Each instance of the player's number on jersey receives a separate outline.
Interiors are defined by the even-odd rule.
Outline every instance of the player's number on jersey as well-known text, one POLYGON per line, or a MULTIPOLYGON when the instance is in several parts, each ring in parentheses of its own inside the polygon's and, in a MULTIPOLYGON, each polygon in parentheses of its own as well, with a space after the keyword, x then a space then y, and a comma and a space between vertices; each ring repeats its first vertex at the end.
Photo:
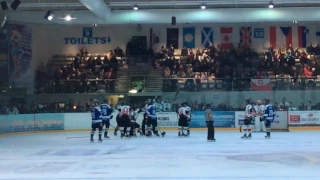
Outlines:
POLYGON ((102 113, 103 115, 107 115, 107 111, 109 110, 106 109, 102 109, 102 113))
POLYGON ((95 119, 95 112, 92 112, 92 119, 95 119))
POLYGON ((274 114, 275 113, 271 110, 269 110, 269 116, 273 116, 274 114))

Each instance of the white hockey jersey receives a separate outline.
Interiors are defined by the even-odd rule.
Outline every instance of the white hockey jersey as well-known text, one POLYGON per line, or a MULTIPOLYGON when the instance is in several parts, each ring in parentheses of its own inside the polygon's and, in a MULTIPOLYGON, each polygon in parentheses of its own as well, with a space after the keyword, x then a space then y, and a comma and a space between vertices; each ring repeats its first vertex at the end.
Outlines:
POLYGON ((265 107, 264 105, 257 105, 256 104, 255 109, 256 114, 255 115, 259 117, 262 117, 264 113, 265 107))
POLYGON ((179 108, 179 110, 178 111, 180 116, 183 115, 184 116, 188 116, 186 117, 191 118, 191 114, 190 116, 191 112, 191 108, 187 106, 188 107, 183 107, 179 108), (188 111, 188 115, 187 113, 188 111))
POLYGON ((121 111, 118 113, 121 115, 125 114, 128 115, 130 114, 130 106, 126 105, 122 106, 120 108, 121 111))
POLYGON ((248 104, 247 106, 246 104, 245 113, 245 117, 250 117, 254 116, 255 112, 255 111, 254 107, 250 104, 248 104))

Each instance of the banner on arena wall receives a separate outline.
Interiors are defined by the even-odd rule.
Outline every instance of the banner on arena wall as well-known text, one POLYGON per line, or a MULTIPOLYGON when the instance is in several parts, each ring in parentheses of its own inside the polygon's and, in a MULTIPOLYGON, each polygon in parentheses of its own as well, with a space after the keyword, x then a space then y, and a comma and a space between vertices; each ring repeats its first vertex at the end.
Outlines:
POLYGON ((56 113, 58 114, 53 114, 47 113, 49 114, 34 114, 12 115, 4 115, 0 116, 0 134, 8 133, 23 132, 37 131, 54 130, 64 130, 64 114, 56 113))
MULTIPOLYGON (((215 127, 220 128, 234 128, 235 114, 234 112, 224 111, 218 112, 220 111, 214 111, 213 113, 214 125, 215 127)), ((205 120, 204 111, 194 111, 196 112, 192 112, 190 126, 192 128, 203 128, 207 127, 205 120)))
POLYGON ((320 115, 319 111, 290 111, 289 114, 289 125, 292 126, 316 126, 320 125, 320 115))
POLYGON ((270 79, 251 79, 251 89, 254 91, 270 91, 271 89, 271 84, 270 79))
MULTIPOLYGON (((288 129, 288 112, 286 111, 277 111, 275 115, 274 121, 272 122, 271 129, 288 129)), ((244 118, 245 112, 243 111, 236 111, 235 114, 235 127, 240 127, 244 122, 244 118)), ((252 125, 256 124, 255 123, 253 120, 252 125)))

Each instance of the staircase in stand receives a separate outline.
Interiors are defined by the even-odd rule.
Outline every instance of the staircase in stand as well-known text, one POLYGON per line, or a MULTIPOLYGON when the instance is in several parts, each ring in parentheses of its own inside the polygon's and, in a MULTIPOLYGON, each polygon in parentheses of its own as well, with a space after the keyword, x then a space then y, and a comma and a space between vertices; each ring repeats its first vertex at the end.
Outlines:
POLYGON ((163 82, 162 78, 163 74, 163 70, 161 69, 150 69, 147 85, 147 88, 146 92, 161 92, 163 87, 163 82))
POLYGON ((129 72, 127 68, 120 68, 117 73, 117 78, 115 88, 115 92, 118 93, 126 93, 128 92, 130 87, 128 87, 129 77, 129 72))

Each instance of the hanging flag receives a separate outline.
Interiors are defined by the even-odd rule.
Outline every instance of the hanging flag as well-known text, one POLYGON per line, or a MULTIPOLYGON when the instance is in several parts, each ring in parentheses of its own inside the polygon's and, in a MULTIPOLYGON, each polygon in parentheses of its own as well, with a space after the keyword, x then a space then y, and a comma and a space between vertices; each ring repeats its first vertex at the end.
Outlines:
POLYGON ((251 42, 252 28, 250 27, 240 27, 239 29, 240 37, 240 41, 239 46, 243 48, 250 48, 251 46, 251 42))
POLYGON ((214 40, 213 32, 213 28, 209 27, 203 27, 201 31, 201 42, 202 46, 207 48, 208 47, 212 44, 213 44, 214 40))
POLYGON ((232 27, 221 27, 220 30, 220 35, 221 35, 220 39, 221 43, 220 45, 222 49, 231 49, 233 47, 232 38, 232 31, 233 31, 232 27))
POLYGON ((292 45, 292 27, 280 27, 281 30, 283 34, 286 38, 286 47, 290 47, 288 46, 292 45))
POLYGON ((275 47, 273 48, 277 47, 277 43, 275 42, 277 42, 276 27, 275 26, 271 26, 269 31, 270 33, 269 37, 270 47, 275 47))
POLYGON ((195 48, 195 27, 184 27, 183 30, 183 47, 190 48, 195 48))
POLYGON ((170 47, 171 43, 172 45, 175 49, 177 49, 179 48, 179 28, 167 28, 167 47, 170 47))
POLYGON ((298 26, 298 47, 303 48, 303 47, 307 47, 307 33, 310 31, 305 27, 307 26, 298 26))
POLYGON ((251 90, 256 91, 269 91, 271 90, 271 86, 270 79, 251 79, 251 90))

